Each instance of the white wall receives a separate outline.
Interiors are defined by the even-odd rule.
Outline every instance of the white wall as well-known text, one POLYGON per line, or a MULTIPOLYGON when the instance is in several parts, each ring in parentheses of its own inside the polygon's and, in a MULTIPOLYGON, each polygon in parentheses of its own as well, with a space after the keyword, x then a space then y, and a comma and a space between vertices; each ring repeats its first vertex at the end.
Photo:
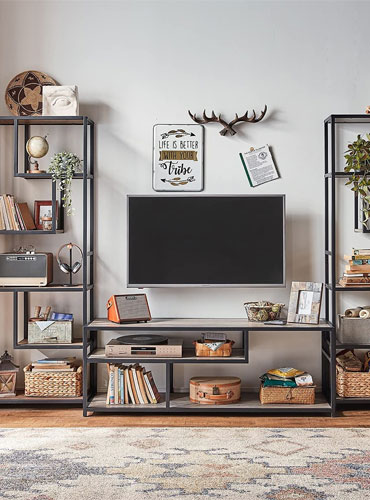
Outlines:
MULTIPOLYGON (((258 111, 268 104, 268 118, 256 125, 242 124, 233 138, 220 136, 218 125, 206 126, 205 163, 205 193, 285 193, 287 198, 287 289, 209 289, 147 290, 153 317, 244 317, 243 301, 258 299, 288 302, 290 280, 323 280, 323 118, 332 113, 361 113, 369 103, 368 24, 370 4, 362 1, 175 1, 12 1, 0 1, 0 86, 3 90, 14 75, 26 69, 38 69, 51 75, 61 84, 78 84, 82 111, 97 122, 97 209, 96 310, 98 315, 105 316, 105 301, 111 294, 126 292, 125 195, 134 193, 151 194, 151 166, 152 128, 155 123, 189 123, 187 111, 215 110, 229 117, 253 107, 258 111), (237 153, 267 143, 271 145, 282 179, 254 189, 250 188, 237 153)), ((224 372, 241 374, 244 386, 257 387, 260 373, 274 366, 291 365, 308 370, 320 382, 320 338, 316 333, 252 334, 249 366, 223 367, 224 372)), ((5 147, 10 144, 9 131, 1 134, 0 192, 13 190, 18 197, 30 201, 50 197, 47 183, 12 179, 11 156, 5 147)), ((62 243, 81 238, 77 218, 81 215, 78 188, 73 192, 78 214, 68 225, 68 234, 24 239, 35 242, 39 250, 56 249, 62 243)), ((343 190, 342 216, 347 224, 347 230, 339 236, 343 254, 354 244, 368 246, 367 237, 354 235, 352 225, 352 201, 349 192, 343 190)), ((1 294, 0 349, 11 348, 11 298, 1 294)), ((48 135, 52 153, 63 147, 79 152, 80 144, 76 137, 53 131, 48 135)), ((186 387, 189 375, 202 372, 194 366, 176 368, 175 387, 186 387)), ((68 297, 40 296, 60 309, 71 309, 68 297)), ((18 352, 15 358, 24 365, 28 359, 38 359, 40 352, 18 352)), ((1 249, 11 250, 16 243, 2 236, 1 249)), ((357 129, 349 127, 343 136, 352 140, 357 129)), ((165 382, 159 367, 154 367, 160 386, 165 382)), ((7 115, 8 111, 2 99, 0 113, 7 115)), ((208 365, 201 370, 210 373, 215 369, 208 365)), ((346 148, 344 142, 338 149, 340 154, 346 148)))

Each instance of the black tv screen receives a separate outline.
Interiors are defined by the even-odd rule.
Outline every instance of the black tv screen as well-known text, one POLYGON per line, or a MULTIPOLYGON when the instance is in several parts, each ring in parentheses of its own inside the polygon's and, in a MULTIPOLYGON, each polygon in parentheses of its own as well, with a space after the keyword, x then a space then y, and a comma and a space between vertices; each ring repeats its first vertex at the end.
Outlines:
POLYGON ((285 195, 252 196, 236 195, 232 196, 182 195, 159 195, 155 196, 128 196, 128 287, 204 286, 267 286, 285 286, 285 195))

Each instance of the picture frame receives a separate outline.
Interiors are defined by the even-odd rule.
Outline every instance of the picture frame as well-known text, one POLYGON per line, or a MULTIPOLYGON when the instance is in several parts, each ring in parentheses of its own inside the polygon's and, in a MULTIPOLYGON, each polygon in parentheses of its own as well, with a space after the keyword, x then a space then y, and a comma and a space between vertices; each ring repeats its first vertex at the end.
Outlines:
POLYGON ((320 319, 320 314, 322 298, 323 285, 322 283, 308 282, 292 282, 291 289, 288 312, 287 321, 289 323, 295 323, 318 324, 320 319))
MULTIPOLYGON (((35 224, 37 229, 41 230, 43 229, 42 224, 41 218, 45 216, 52 217, 52 200, 35 200, 34 205, 34 218, 35 224)), ((56 229, 58 229, 59 209, 58 205, 58 201, 56 201, 56 229)))

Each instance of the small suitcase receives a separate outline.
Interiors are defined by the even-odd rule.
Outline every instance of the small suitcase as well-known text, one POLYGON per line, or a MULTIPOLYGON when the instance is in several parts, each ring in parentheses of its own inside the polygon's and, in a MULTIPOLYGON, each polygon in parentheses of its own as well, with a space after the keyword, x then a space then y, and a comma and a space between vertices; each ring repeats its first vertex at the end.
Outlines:
POLYGON ((199 377, 192 377, 190 380, 190 401, 194 403, 215 405, 222 404, 229 404, 238 402, 240 399, 240 392, 241 382, 240 378, 231 376, 217 377, 208 377, 203 376, 199 377))

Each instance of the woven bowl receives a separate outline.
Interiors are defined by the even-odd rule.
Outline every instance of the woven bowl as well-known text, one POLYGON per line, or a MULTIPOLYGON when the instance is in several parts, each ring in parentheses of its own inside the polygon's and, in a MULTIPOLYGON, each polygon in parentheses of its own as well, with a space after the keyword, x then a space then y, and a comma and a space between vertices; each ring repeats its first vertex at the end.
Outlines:
POLYGON ((267 301, 262 301, 258 302, 248 302, 244 304, 249 321, 260 322, 275 320, 280 317, 281 310, 285 304, 279 303, 275 304, 267 301))

